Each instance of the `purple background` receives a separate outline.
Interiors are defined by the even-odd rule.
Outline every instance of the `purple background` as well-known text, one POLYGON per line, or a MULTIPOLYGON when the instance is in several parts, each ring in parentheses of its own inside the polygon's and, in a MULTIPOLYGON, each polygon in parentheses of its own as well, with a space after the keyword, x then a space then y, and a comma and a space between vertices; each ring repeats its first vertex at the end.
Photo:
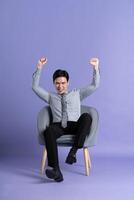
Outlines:
POLYGON ((0 10, 1 28, 0 47, 1 45, 1 71, 0 75, 1 81, 1 133, 2 153, 7 153, 4 147, 8 142, 10 153, 17 153, 24 145, 33 147, 34 151, 36 140, 35 136, 36 128, 36 116, 41 107, 44 106, 44 102, 39 99, 35 95, 31 89, 32 78, 31 77, 38 59, 44 55, 48 57, 48 63, 42 74, 41 85, 49 90, 54 90, 51 77, 54 70, 60 67, 69 71, 70 75, 70 88, 79 87, 83 86, 89 82, 92 72, 91 67, 88 66, 88 61, 92 56, 96 56, 100 58, 101 77, 101 85, 98 91, 97 91, 82 104, 93 105, 98 109, 100 116, 100 121, 99 140, 103 149, 102 141, 107 148, 114 149, 113 145, 123 145, 123 151, 132 150, 131 146, 133 143, 133 130, 134 126, 133 119, 134 115, 133 92, 133 88, 134 80, 132 75, 134 71, 133 69, 134 51, 133 42, 134 44, 134 25, 133 21, 134 15, 134 5, 133 1, 87 1, 89 0, 81 1, 43 1, 6 1, 1 2, 0 10))
MULTIPOLYGON (((80 87, 85 85, 92 79, 92 69, 88 64, 88 60, 92 57, 99 57, 100 61, 101 77, 101 84, 99 89, 82 103, 96 107, 100 116, 100 120, 98 134, 98 143, 96 147, 91 149, 93 157, 98 156, 107 157, 112 156, 124 157, 130 161, 134 152, 133 144, 134 138, 133 132, 134 128, 134 105, 133 100, 134 96, 133 89, 134 81, 133 76, 134 70, 133 66, 134 60, 134 0, 113 0, 109 1, 105 0, 35 0, 31 1, 23 0, 0 0, 0 57, 1 65, 0 82, 1 87, 0 104, 0 117, 1 121, 0 126, 0 150, 1 158, 9 160, 13 157, 18 157, 22 156, 31 158, 31 156, 40 157, 42 150, 37 141, 36 116, 39 111, 45 104, 33 92, 31 88, 32 78, 32 73, 34 72, 37 61, 42 56, 48 57, 48 62, 43 71, 41 79, 41 85, 49 90, 53 90, 52 75, 55 69, 60 68, 66 69, 70 74, 70 88, 80 87)), ((126 160, 120 162, 122 167, 126 160)), ((113 167, 115 162, 110 160, 113 167)), ((101 172, 103 175, 103 166, 101 172)))

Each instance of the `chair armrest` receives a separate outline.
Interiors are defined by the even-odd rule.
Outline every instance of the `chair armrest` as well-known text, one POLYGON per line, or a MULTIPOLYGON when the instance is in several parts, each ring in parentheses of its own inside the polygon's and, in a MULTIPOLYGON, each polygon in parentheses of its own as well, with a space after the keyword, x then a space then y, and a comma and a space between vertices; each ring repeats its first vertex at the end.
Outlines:
POLYGON ((37 123, 38 135, 38 139, 40 144, 45 145, 45 143, 43 133, 49 125, 51 123, 52 117, 51 110, 49 106, 46 106, 42 108, 39 112, 37 118, 37 123))
POLYGON ((86 138, 84 143, 84 147, 94 146, 96 143, 97 135, 98 123, 99 119, 99 115, 96 109, 92 107, 86 106, 82 106, 82 113, 83 113, 85 112, 90 114, 92 118, 92 122, 91 127, 89 133, 89 134, 86 138))

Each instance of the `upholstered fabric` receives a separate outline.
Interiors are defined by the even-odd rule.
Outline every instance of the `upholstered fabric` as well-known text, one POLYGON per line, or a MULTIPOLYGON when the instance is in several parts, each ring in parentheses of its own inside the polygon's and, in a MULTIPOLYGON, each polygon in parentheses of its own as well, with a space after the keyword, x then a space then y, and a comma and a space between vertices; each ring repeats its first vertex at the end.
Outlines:
MULTIPOLYGON (((99 118, 98 113, 96 109, 92 107, 82 105, 81 108, 81 114, 84 113, 89 113, 91 115, 92 119, 92 123, 91 128, 87 137, 86 138, 84 145, 84 147, 88 147, 93 146, 96 144, 96 138, 97 134, 98 122, 99 118)), ((44 106, 40 111, 37 118, 37 122, 38 136, 39 144, 44 145, 45 145, 45 142, 43 136, 43 132, 49 125, 52 121, 52 115, 51 110, 49 106, 44 106)), ((58 145, 63 146, 72 146, 73 142, 74 135, 64 135, 57 139, 57 141, 58 145)))

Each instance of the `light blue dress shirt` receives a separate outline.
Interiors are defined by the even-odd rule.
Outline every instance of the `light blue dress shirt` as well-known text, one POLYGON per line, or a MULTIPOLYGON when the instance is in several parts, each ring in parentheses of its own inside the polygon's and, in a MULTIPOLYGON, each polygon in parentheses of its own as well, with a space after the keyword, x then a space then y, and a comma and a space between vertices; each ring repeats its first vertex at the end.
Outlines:
MULTIPOLYGON (((74 89, 70 91, 67 92, 66 96, 67 112, 68 121, 76 121, 79 119, 81 112, 80 107, 81 109, 81 101, 85 98, 90 95, 99 87, 100 81, 100 75, 99 70, 97 70, 93 69, 93 78, 92 82, 85 87, 84 87, 80 89, 74 89)), ((41 87, 40 87, 39 83, 40 81, 40 77, 42 69, 38 69, 37 67, 37 70, 33 73, 33 77, 32 88, 37 95, 47 103, 48 103, 51 109, 53 117, 53 122, 61 122, 62 117, 62 113, 61 96, 60 94, 53 92, 49 92, 41 87)))

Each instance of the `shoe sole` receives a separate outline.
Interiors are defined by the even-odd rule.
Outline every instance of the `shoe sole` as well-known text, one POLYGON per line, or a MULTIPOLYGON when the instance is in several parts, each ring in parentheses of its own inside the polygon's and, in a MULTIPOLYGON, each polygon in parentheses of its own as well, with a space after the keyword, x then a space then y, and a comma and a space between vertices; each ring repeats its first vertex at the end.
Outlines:
POLYGON ((77 162, 76 158, 75 160, 74 160, 71 162, 67 160, 65 162, 68 164, 72 164, 77 162))
POLYGON ((63 177, 57 177, 52 170, 52 172, 51 172, 47 170, 46 171, 46 176, 51 179, 56 180, 54 181, 59 182, 63 181, 63 177))

